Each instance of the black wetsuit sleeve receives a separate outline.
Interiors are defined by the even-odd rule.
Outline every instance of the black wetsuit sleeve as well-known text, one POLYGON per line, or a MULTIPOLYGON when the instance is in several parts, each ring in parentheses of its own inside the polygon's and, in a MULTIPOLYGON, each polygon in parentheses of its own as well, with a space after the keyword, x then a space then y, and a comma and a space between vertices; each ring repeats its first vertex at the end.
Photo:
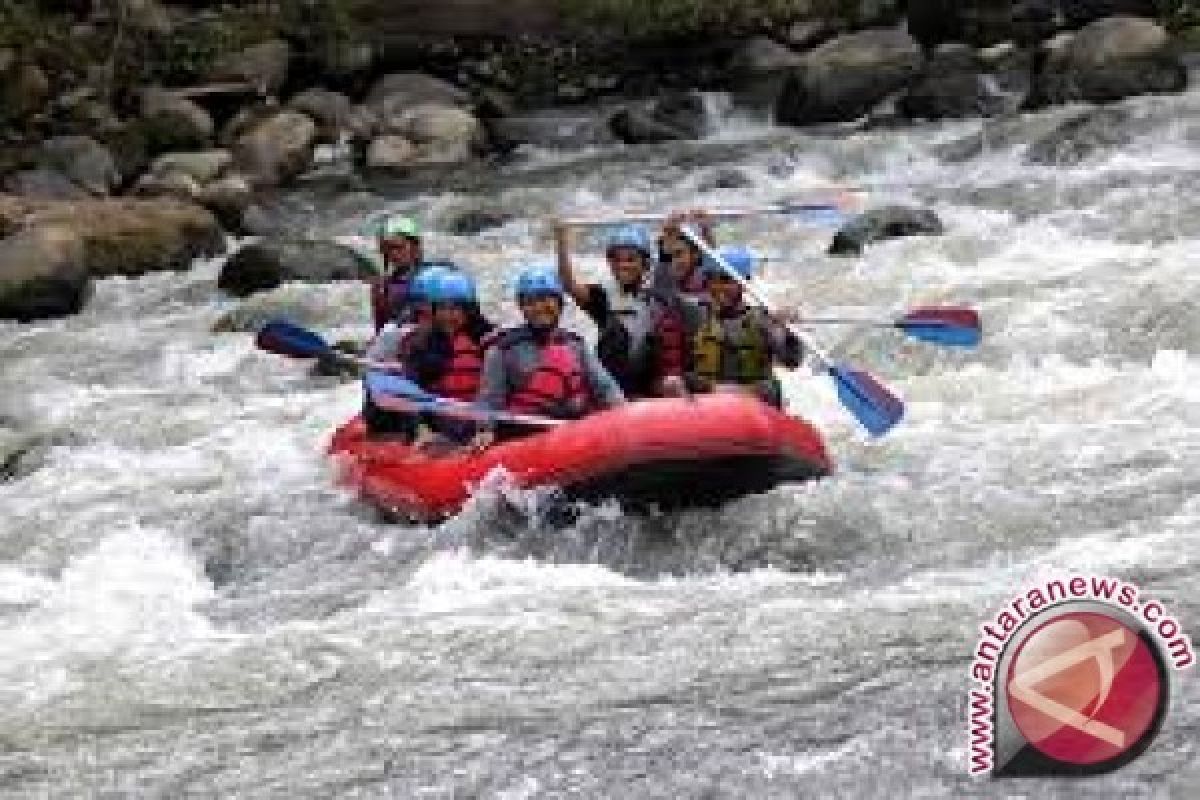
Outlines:
POLYGON ((611 308, 607 292, 602 286, 590 283, 587 287, 587 299, 580 307, 593 321, 597 326, 602 328, 607 323, 611 308))

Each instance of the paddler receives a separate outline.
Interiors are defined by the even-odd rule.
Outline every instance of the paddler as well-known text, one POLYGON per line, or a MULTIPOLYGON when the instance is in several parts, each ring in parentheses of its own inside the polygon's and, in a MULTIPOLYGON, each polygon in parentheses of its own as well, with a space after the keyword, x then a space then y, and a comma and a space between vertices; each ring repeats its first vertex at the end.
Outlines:
POLYGON ((377 245, 384 264, 384 275, 371 286, 371 304, 374 327, 378 333, 389 321, 408 322, 412 312, 413 299, 410 290, 412 281, 423 262, 422 239, 419 225, 412 217, 399 215, 392 215, 383 219, 377 230, 377 245))
MULTIPOLYGON (((408 363, 413 352, 412 345, 416 336, 432 326, 434 317, 432 299, 443 276, 459 274, 446 264, 421 268, 406 287, 406 300, 409 310, 406 321, 391 320, 387 322, 368 346, 365 355, 368 359, 392 366, 397 373, 409 372, 408 363)), ((389 434, 411 439, 417 434, 418 415, 384 410, 375 405, 368 394, 364 393, 363 417, 370 434, 389 434)))
POLYGON ((653 284, 656 289, 678 291, 684 298, 700 302, 705 296, 705 284, 703 272, 703 253, 681 233, 685 225, 697 231, 710 246, 715 246, 711 220, 706 212, 697 209, 670 214, 665 220, 658 241, 659 247, 660 265, 653 278, 653 284))
MULTIPOLYGON (((753 394, 768 404, 782 408, 782 387, 772 373, 772 365, 777 364, 790 368, 799 367, 803 357, 803 346, 784 324, 768 315, 762 308, 745 304, 741 286, 721 265, 706 260, 702 270, 708 299, 705 318, 693 338, 691 363, 687 375, 689 389, 699 392, 724 391, 741 391, 753 394)), ((723 247, 719 252, 729 266, 743 278, 749 280, 755 271, 756 259, 752 252, 743 247, 723 247)))
POLYGON ((597 352, 601 363, 616 380, 627 397, 674 396, 686 393, 683 374, 687 344, 686 326, 676 293, 651 289, 646 284, 655 262, 653 245, 647 231, 640 226, 628 225, 617 229, 606 241, 605 254, 613 282, 612 287, 580 282, 575 275, 570 256, 570 233, 565 223, 556 220, 554 224, 559 276, 563 285, 582 310, 592 319, 598 328, 597 352))
MULTIPOLYGON (((554 267, 538 265, 521 268, 516 281, 515 297, 525 321, 523 325, 494 333, 485 355, 478 404, 488 409, 565 419, 577 419, 594 410, 613 407, 625 403, 625 397, 618 383, 607 371, 581 337, 559 326, 564 304, 564 290, 554 267)), ((473 443, 476 448, 486 447, 495 437, 494 428, 479 432, 473 443)))
MULTIPOLYGON (((428 392, 464 402, 473 402, 479 393, 485 340, 495 326, 484 317, 479 307, 475 283, 466 272, 443 272, 428 292, 432 310, 432 324, 416 329, 407 342, 406 375, 428 392)), ((475 425, 445 416, 429 415, 423 420, 414 444, 425 449, 436 449, 443 445, 465 442, 474 433, 475 425)))

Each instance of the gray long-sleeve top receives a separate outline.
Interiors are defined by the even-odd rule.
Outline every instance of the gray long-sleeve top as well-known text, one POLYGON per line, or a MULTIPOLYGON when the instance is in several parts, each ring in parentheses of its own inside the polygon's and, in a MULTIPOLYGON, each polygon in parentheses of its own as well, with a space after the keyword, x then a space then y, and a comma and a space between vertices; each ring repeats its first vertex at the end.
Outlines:
MULTIPOLYGON (((522 386, 541 361, 540 348, 534 340, 534 333, 525 327, 523 336, 519 329, 501 334, 501 341, 515 335, 517 339, 506 351, 499 346, 491 346, 486 352, 482 369, 482 377, 477 403, 483 407, 495 410, 503 410, 509 397, 522 386)), ((617 382, 602 365, 598 358, 582 340, 577 340, 580 364, 595 405, 607 408, 625 403, 625 397, 617 382)))

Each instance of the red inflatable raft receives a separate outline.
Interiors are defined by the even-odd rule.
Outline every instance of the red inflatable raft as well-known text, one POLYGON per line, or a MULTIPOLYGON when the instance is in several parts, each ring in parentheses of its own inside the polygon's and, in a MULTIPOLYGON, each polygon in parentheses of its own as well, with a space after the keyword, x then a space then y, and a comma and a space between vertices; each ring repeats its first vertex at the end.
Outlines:
POLYGON ((432 456, 416 452, 403 442, 368 438, 362 419, 356 417, 336 431, 329 450, 338 463, 341 483, 357 490, 366 500, 388 510, 425 518, 444 516, 459 511, 475 487, 495 468, 504 468, 519 487, 558 486, 573 498, 592 500, 613 497, 630 504, 654 504, 664 508, 713 507, 738 496, 765 491, 782 483, 809 480, 830 474, 832 466, 819 435, 810 424, 786 415, 751 398, 735 394, 714 394, 691 399, 660 399, 640 401, 525 437, 500 443, 482 453, 432 456))

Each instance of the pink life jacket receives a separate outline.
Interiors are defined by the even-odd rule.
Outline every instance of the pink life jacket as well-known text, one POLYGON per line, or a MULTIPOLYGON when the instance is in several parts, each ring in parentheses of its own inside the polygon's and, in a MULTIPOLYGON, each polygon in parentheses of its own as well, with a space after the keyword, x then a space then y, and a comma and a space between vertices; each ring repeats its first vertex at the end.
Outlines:
MULTIPOLYGON (((582 416, 591 404, 591 397, 578 348, 580 344, 578 338, 562 330, 555 330, 545 344, 539 345, 539 361, 520 387, 508 397, 506 409, 518 413, 534 414, 572 418, 582 416)), ((499 344, 505 352, 521 341, 529 341, 528 337, 522 336, 499 344)))

